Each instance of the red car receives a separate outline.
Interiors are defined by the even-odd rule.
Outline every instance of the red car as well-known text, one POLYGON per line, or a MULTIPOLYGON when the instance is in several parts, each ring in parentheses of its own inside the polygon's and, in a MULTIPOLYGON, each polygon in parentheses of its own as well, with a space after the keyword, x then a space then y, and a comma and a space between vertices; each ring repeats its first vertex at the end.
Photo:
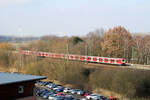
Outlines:
POLYGON ((63 93, 61 92, 56 95, 59 96, 65 97, 66 95, 63 93))
POLYGON ((84 97, 86 98, 86 96, 91 95, 89 93, 85 93, 84 97))

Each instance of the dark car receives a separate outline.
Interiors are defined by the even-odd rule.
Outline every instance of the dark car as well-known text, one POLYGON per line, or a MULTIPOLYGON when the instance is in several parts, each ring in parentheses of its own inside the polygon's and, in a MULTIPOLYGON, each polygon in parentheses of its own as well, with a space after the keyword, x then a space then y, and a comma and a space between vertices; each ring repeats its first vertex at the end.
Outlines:
POLYGON ((59 92, 63 92, 64 88, 59 88, 55 91, 59 92))
POLYGON ((44 91, 39 95, 43 97, 45 94, 49 92, 50 91, 45 90, 47 91, 44 91))
POLYGON ((64 100, 64 97, 60 96, 57 96, 55 100, 64 100))
POLYGON ((48 99, 49 96, 53 94, 52 92, 49 92, 43 95, 43 98, 48 99))
POLYGON ((75 100, 75 98, 71 95, 66 95, 64 100, 75 100))

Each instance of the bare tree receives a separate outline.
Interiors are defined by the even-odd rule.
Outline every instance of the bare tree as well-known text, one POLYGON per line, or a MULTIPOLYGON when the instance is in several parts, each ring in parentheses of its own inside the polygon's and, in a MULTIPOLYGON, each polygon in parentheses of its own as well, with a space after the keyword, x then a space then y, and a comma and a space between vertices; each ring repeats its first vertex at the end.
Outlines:
POLYGON ((102 48, 101 50, 101 43, 103 40, 104 35, 105 31, 103 28, 99 28, 101 29, 96 29, 95 31, 91 32, 88 33, 87 36, 86 44, 88 45, 88 51, 89 55, 101 56, 102 55, 101 52, 102 48))

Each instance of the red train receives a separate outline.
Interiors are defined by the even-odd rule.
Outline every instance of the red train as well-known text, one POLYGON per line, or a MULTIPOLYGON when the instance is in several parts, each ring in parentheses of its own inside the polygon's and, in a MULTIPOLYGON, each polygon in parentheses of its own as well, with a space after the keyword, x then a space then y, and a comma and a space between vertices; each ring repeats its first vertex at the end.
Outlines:
POLYGON ((38 52, 34 51, 22 50, 22 54, 27 55, 31 55, 35 54, 40 57, 46 57, 55 58, 66 59, 78 61, 91 62, 97 63, 110 64, 121 65, 125 65, 126 63, 125 59, 121 58, 113 58, 105 57, 91 56, 80 55, 68 54, 61 54, 46 52, 40 52, 40 51, 38 52))

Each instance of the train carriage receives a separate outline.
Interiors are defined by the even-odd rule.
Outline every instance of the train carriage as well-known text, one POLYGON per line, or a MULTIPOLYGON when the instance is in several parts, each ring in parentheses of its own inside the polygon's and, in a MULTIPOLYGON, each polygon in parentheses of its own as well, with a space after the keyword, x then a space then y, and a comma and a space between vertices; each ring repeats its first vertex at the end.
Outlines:
POLYGON ((25 55, 28 55, 37 54, 37 56, 42 57, 46 57, 55 58, 59 59, 57 58, 62 59, 66 59, 78 61, 89 62, 97 63, 108 64, 124 65, 126 64, 126 63, 125 59, 121 58, 112 58, 106 57, 92 56, 79 55, 69 54, 61 54, 46 52, 38 52, 26 50, 22 50, 21 53, 25 55))

